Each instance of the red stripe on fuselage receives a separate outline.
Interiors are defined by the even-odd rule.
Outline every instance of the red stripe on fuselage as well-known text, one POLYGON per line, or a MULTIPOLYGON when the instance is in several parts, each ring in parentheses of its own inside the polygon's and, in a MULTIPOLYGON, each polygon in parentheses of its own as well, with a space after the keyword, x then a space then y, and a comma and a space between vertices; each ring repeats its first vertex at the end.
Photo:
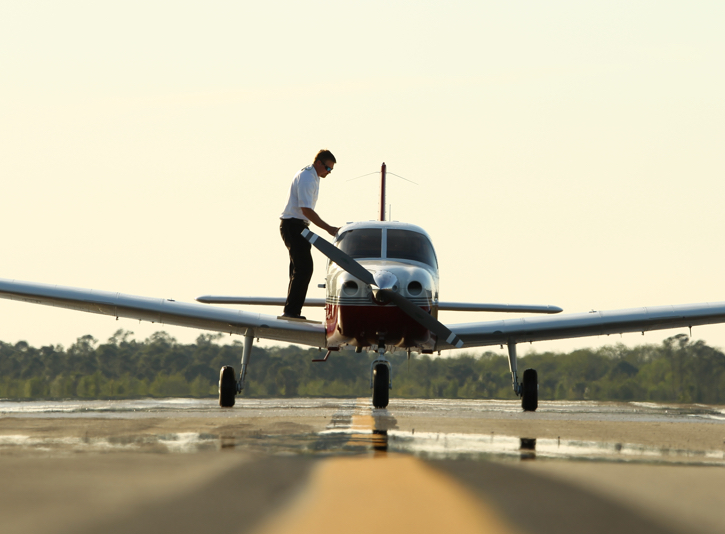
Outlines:
MULTIPOLYGON (((395 306, 369 305, 336 305, 328 304, 326 307, 328 347, 346 344, 361 346, 377 346, 383 334, 385 345, 393 345, 405 348, 410 347, 418 347, 431 342, 431 335, 429 331, 395 306)), ((422 307, 426 311, 430 312, 430 307, 422 307)))

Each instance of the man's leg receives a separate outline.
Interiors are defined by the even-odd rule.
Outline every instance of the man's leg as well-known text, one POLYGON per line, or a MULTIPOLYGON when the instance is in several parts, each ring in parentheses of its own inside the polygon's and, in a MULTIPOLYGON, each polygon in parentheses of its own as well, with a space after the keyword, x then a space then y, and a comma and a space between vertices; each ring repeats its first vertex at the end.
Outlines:
POLYGON ((290 280, 288 288, 288 295, 284 310, 284 315, 299 316, 306 297, 308 287, 313 271, 313 265, 310 243, 302 237, 301 233, 305 226, 283 220, 280 229, 282 237, 289 251, 290 259, 290 280))

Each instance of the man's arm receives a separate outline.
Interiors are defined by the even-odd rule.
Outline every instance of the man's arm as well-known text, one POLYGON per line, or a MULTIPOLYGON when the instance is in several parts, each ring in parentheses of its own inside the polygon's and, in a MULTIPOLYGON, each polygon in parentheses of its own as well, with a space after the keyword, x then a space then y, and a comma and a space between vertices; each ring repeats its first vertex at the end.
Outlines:
POLYGON ((303 207, 300 208, 302 212, 312 223, 328 232, 333 238, 341 228, 332 226, 323 221, 320 217, 312 208, 303 207))

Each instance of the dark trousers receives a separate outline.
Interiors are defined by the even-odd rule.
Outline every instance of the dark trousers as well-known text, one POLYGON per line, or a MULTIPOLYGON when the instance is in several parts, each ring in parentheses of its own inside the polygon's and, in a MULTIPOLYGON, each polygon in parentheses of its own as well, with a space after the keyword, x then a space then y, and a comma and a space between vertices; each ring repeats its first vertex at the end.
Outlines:
POLYGON ((311 252, 311 244, 301 236, 301 232, 307 227, 301 219, 282 219, 280 230, 282 238, 289 252, 290 259, 288 295, 284 309, 284 313, 288 315, 300 315, 306 296, 308 287, 313 271, 313 262, 311 252))

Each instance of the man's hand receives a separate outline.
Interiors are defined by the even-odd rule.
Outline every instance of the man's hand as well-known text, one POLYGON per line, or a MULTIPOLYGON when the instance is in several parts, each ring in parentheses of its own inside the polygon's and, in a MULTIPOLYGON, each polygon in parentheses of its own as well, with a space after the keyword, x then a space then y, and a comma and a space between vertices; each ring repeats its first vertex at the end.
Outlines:
POLYGON ((312 223, 321 228, 327 231, 330 235, 335 237, 340 228, 332 226, 323 221, 320 217, 314 210, 310 208, 303 207, 300 208, 303 213, 312 223))

